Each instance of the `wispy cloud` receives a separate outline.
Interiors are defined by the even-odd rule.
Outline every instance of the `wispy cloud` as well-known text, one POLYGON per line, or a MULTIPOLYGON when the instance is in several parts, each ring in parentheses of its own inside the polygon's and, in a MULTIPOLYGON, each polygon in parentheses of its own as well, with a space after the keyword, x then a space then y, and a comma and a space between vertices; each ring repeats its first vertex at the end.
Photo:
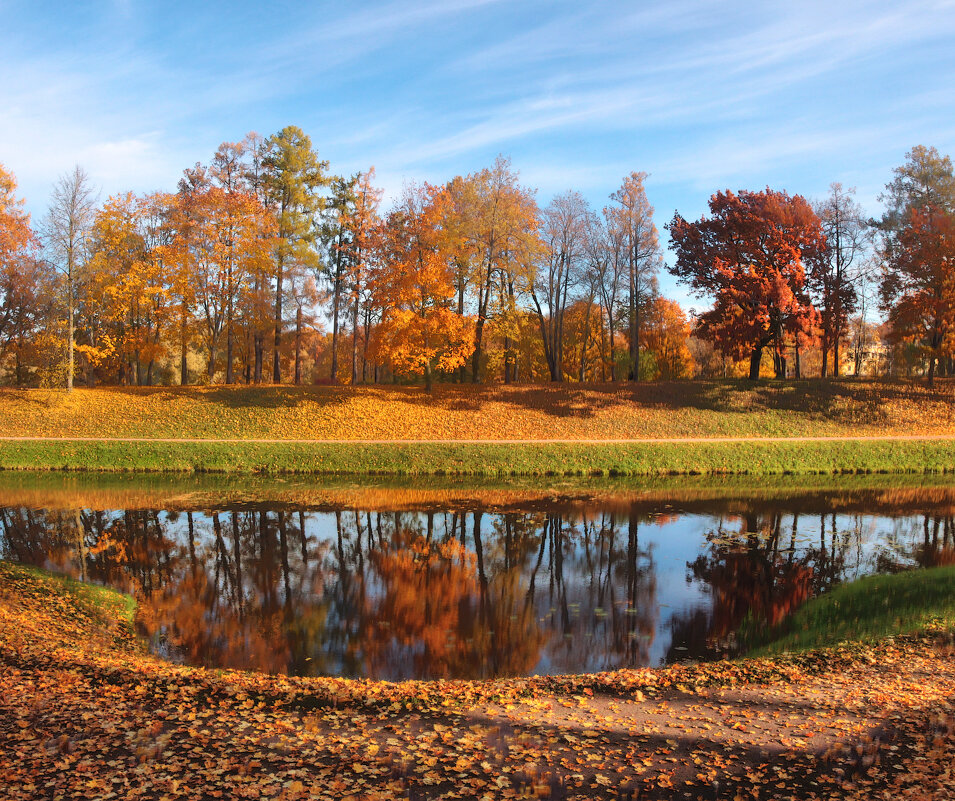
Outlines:
POLYGON ((404 180, 439 180, 478 168, 499 152, 511 154, 525 181, 547 193, 577 186, 599 206, 627 171, 650 169, 660 208, 699 208, 714 188, 779 181, 795 192, 847 177, 875 192, 905 150, 921 140, 951 152, 955 143, 950 111, 955 93, 955 3, 912 0, 892 4, 863 1, 748 4, 693 0, 630 7, 608 0, 582 4, 559 0, 428 0, 422 3, 382 2, 339 8, 302 5, 263 15, 259 6, 239 0, 229 5, 204 4, 188 9, 116 0, 100 18, 85 11, 69 22, 81 35, 52 27, 49 38, 34 35, 46 21, 31 7, 0 6, 0 24, 8 33, 0 66, 0 159, 16 170, 36 206, 56 176, 80 160, 107 191, 170 187, 183 167, 210 156, 218 141, 239 139, 250 128, 267 134, 290 122, 304 127, 334 171, 349 172, 375 164, 393 197, 404 180))

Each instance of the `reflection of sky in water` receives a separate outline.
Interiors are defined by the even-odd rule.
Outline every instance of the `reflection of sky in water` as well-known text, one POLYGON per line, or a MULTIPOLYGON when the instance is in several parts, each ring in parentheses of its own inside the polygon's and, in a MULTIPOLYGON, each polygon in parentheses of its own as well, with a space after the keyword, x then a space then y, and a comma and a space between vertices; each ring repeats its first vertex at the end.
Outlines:
POLYGON ((662 663, 671 644, 670 622, 674 615, 710 603, 705 585, 698 581, 688 579, 687 561, 692 561, 705 545, 704 533, 714 527, 716 523, 712 518, 700 515, 688 515, 660 524, 644 524, 641 528, 642 535, 653 550, 658 580, 657 587, 659 618, 656 636, 650 652, 651 664, 662 663))
MULTIPOLYGON (((924 534, 924 515, 893 517, 856 514, 821 515, 770 509, 765 503, 748 517, 760 532, 753 542, 746 539, 747 519, 737 514, 686 513, 664 507, 661 514, 636 513, 631 521, 626 509, 577 511, 561 516, 558 555, 545 512, 481 515, 481 550, 489 603, 517 611, 505 619, 488 617, 506 628, 519 618, 520 609, 532 609, 531 625, 541 638, 534 662, 522 669, 537 673, 604 670, 635 664, 660 664, 668 658, 703 654, 701 641, 672 651, 674 632, 702 638, 715 601, 712 586, 695 574, 691 563, 706 556, 715 565, 732 552, 749 554, 755 562, 805 562, 817 578, 816 590, 881 569, 915 565, 924 534), (627 562, 630 534, 637 536, 637 561, 627 562), (505 548, 505 522, 512 526, 512 550, 505 548), (699 611, 704 631, 686 624, 699 611), (634 592, 636 609, 627 613, 628 592, 634 592), (765 545, 773 530, 779 533, 774 549, 765 545), (509 558, 514 581, 504 581, 509 558), (628 645, 636 637, 640 647, 628 645)), ((286 511, 287 553, 283 558, 276 545, 268 555, 259 538, 260 510, 241 512, 242 605, 253 610, 276 604, 287 617, 321 608, 320 641, 298 642, 292 646, 302 664, 293 670, 350 670, 344 666, 362 658, 369 637, 386 636, 394 622, 376 618, 395 588, 374 568, 372 554, 380 554, 378 526, 386 543, 395 531, 396 513, 371 513, 376 542, 369 546, 366 530, 359 543, 354 510, 340 513, 341 533, 334 512, 286 511), (300 520, 304 522, 308 558, 301 556, 300 520), (347 645, 359 633, 367 639, 357 646, 347 645), (264 576, 270 576, 274 586, 263 589, 264 576), (350 596, 359 584, 361 598, 350 596), (287 566, 283 579, 281 558, 287 566)), ((193 512, 194 548, 218 594, 211 617, 224 617, 237 589, 227 589, 230 561, 234 556, 232 511, 218 512, 225 544, 217 544, 212 513, 193 512)), ((190 551, 186 512, 157 512, 155 519, 170 550, 163 557, 167 576, 185 575, 190 551)), ((475 579, 462 596, 459 631, 482 631, 475 620, 486 611, 475 579)), ((400 662, 389 678, 415 674, 409 665, 423 657, 423 645, 408 642, 382 648, 400 662)), ((462 537, 451 512, 434 512, 431 537, 437 541, 462 537)), ((8 558, 22 557, 21 533, 4 517, 0 552, 8 558)), ((426 513, 400 512, 399 528, 423 542, 428 530, 426 513)), ((485 631, 491 649, 522 646, 520 626, 509 632, 485 631)), ((466 513, 464 543, 468 552, 475 555, 474 514, 466 513)), ((72 552, 63 544, 48 564, 68 564, 72 552)), ((105 512, 99 523, 123 521, 123 511, 105 512)), ((268 511, 264 519, 275 537, 277 512, 268 511)), ((369 513, 360 512, 358 524, 366 527, 369 513)), ((447 641, 457 648, 455 632, 448 630, 447 641)))

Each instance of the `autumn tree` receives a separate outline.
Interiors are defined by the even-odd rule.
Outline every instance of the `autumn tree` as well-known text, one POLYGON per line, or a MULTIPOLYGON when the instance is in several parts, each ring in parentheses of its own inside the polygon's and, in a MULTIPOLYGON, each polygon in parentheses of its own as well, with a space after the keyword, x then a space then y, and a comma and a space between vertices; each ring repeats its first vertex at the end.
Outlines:
POLYGON ((58 308, 59 283, 57 273, 46 260, 28 252, 22 255, 17 261, 15 269, 0 270, 0 368, 11 361, 15 386, 24 386, 32 376, 31 368, 62 364, 61 340, 56 331, 54 323, 58 308))
POLYGON ((644 172, 633 172, 625 177, 620 188, 610 196, 613 205, 607 207, 604 212, 608 226, 612 231, 611 242, 621 250, 617 256, 624 270, 624 280, 626 289, 630 363, 629 379, 636 382, 640 376, 640 348, 641 316, 645 306, 655 293, 656 286, 655 277, 662 262, 658 234, 653 218, 654 211, 647 198, 644 185, 648 175, 644 172))
POLYGON ((929 360, 927 376, 929 383, 933 382, 938 363, 944 352, 950 351, 953 307, 953 285, 952 231, 955 214, 955 172, 949 157, 940 155, 935 148, 917 146, 908 152, 906 163, 895 170, 893 178, 882 197, 888 208, 878 224, 882 237, 883 278, 880 287, 880 296, 883 309, 888 312, 894 338, 914 341, 927 353, 929 360))
POLYGON ((191 231, 189 237, 193 282, 197 306, 201 315, 203 336, 207 351, 207 373, 210 381, 215 374, 216 357, 221 337, 225 335, 225 380, 228 385, 234 382, 234 353, 238 320, 248 295, 257 283, 257 277, 269 271, 274 240, 275 222, 253 195, 240 191, 228 191, 216 185, 190 194, 186 199, 190 206, 191 231))
POLYGON ((439 223, 446 215, 447 193, 439 188, 427 186, 408 187, 399 203, 386 217, 381 237, 381 256, 375 262, 370 278, 374 302, 382 312, 379 330, 379 345, 382 355, 395 370, 424 376, 426 387, 430 392, 435 371, 451 371, 465 363, 474 346, 472 318, 458 315, 454 310, 455 290, 448 241, 439 223))
POLYGON ((316 266, 318 257, 314 247, 317 234, 314 222, 323 205, 321 190, 328 182, 325 173, 329 163, 319 159, 312 147, 310 138, 296 126, 287 126, 266 140, 262 160, 265 190, 269 207, 275 214, 277 221, 277 234, 275 250, 274 299, 273 383, 281 383, 280 346, 284 325, 283 306, 286 274, 290 270, 316 266))
POLYGON ((330 180, 330 192, 325 204, 319 229, 321 241, 324 247, 324 256, 321 266, 321 274, 331 287, 331 322, 332 326, 330 380, 334 383, 338 383, 338 348, 343 296, 345 288, 352 232, 349 221, 354 212, 357 201, 355 188, 357 177, 348 178, 337 176, 330 180))
POLYGON ((832 183, 828 198, 814 206, 825 236, 825 245, 808 276, 809 284, 818 301, 821 319, 822 378, 828 374, 828 355, 831 348, 833 356, 832 374, 838 378, 840 370, 840 344, 848 333, 849 321, 857 306, 857 270, 862 263, 870 241, 870 229, 861 208, 853 199, 854 189, 844 189, 840 183, 832 183))
POLYGON ((541 237, 543 241, 542 256, 530 287, 530 293, 538 319, 543 345, 551 380, 557 382, 563 380, 564 319, 568 301, 572 300, 586 268, 587 252, 587 239, 592 213, 583 197, 578 192, 567 192, 557 196, 542 213, 541 237))
POLYGON ((367 341, 372 315, 368 286, 369 262, 376 250, 376 238, 380 230, 378 212, 382 191, 373 186, 374 167, 349 179, 335 178, 322 225, 322 238, 326 248, 326 257, 322 272, 331 287, 332 301, 332 353, 331 380, 337 382, 340 322, 346 303, 351 315, 351 380, 354 385, 359 380, 358 357, 359 320, 364 315, 365 346, 364 350, 367 355, 367 341))
POLYGON ((929 386, 933 383, 937 364, 944 351, 950 351, 955 343, 955 233, 955 215, 930 205, 909 210, 909 220, 899 229, 885 264, 885 271, 880 288, 881 299, 895 338, 917 342, 927 353, 929 361, 927 376, 929 386))
POLYGON ((96 205, 96 193, 86 172, 77 164, 72 172, 62 175, 55 184, 44 227, 44 238, 50 261, 56 265, 64 277, 67 312, 67 348, 66 387, 68 392, 72 391, 75 371, 75 321, 77 274, 83 267, 89 255, 89 246, 96 205))
POLYGON ((31 226, 29 214, 23 208, 24 202, 16 196, 16 181, 12 173, 7 172, 0 163, 0 340, 11 336, 16 328, 16 320, 22 307, 23 270, 30 263, 31 253, 35 250, 36 242, 31 226))
MULTIPOLYGON (((471 382, 478 383, 485 344, 485 328, 491 317, 515 317, 517 294, 531 273, 533 260, 538 248, 538 211, 533 192, 522 186, 508 159, 499 156, 492 167, 454 182, 453 204, 448 205, 448 215, 454 209, 457 219, 453 222, 446 222, 444 227, 449 234, 448 260, 454 267, 454 279, 457 297, 461 297, 465 285, 469 288, 476 317, 472 358, 471 382), (460 273, 462 269, 468 270, 466 279, 460 273)), ((512 378, 513 359, 508 326, 505 335, 504 379, 508 382, 512 378)))
MULTIPOLYGON (((271 292, 271 276, 261 275, 256 278, 249 300, 252 304, 243 321, 247 382, 260 383, 263 379, 265 340, 270 331, 274 332, 274 299, 271 292)), ((249 132, 240 144, 244 161, 242 173, 245 190, 252 194, 268 212, 274 214, 266 158, 268 154, 267 139, 254 132, 249 132)))
POLYGON ((891 240, 893 233, 908 224, 910 210, 932 207, 948 212, 955 212, 955 175, 950 157, 941 155, 935 147, 920 146, 913 147, 906 155, 906 162, 893 171, 894 177, 886 186, 886 191, 879 197, 888 206, 877 227, 891 240))
POLYGON ((594 287, 589 284, 584 295, 566 307, 563 329, 563 340, 561 350, 564 360, 561 368, 565 375, 573 375, 578 381, 599 380, 603 366, 601 332, 601 317, 599 304, 594 302, 594 287))
POLYGON ((139 326, 139 302, 143 297, 137 290, 141 286, 138 277, 143 275, 145 243, 142 234, 142 211, 138 198, 131 192, 109 197, 95 216, 91 238, 91 256, 85 276, 81 311, 86 335, 85 352, 94 362, 115 367, 119 383, 136 383, 135 343, 139 326))
POLYGON ((178 193, 169 201, 168 221, 171 237, 165 248, 164 258, 173 266, 173 277, 170 288, 170 301, 176 308, 176 331, 179 359, 179 384, 184 387, 190 383, 188 360, 189 351, 196 329, 195 311, 197 299, 196 290, 194 251, 193 247, 201 232, 199 205, 194 198, 206 186, 204 175, 202 187, 193 185, 185 178, 180 181, 178 193))
POLYGON ((805 262, 817 259, 826 243, 819 219, 805 198, 767 189, 761 192, 717 192, 709 200, 710 216, 690 223, 676 213, 668 226, 677 261, 670 271, 701 295, 713 297, 713 307, 699 317, 698 333, 734 359, 750 356, 750 379, 758 379, 763 349, 772 344, 776 377, 785 377, 785 338, 811 331, 819 319, 807 295, 805 262))
POLYGON ((688 346, 690 334, 690 325, 685 313, 677 302, 657 295, 648 306, 646 317, 646 327, 644 342, 646 351, 652 358, 655 369, 655 377, 664 380, 688 378, 692 375, 694 362, 688 346))

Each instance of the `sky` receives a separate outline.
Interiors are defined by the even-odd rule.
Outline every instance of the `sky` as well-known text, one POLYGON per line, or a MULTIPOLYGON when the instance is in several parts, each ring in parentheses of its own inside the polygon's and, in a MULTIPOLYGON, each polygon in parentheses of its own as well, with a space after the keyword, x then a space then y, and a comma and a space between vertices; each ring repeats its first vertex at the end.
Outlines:
MULTIPOLYGON (((834 180, 857 189, 857 199, 872 216, 880 213, 879 194, 909 149, 921 143, 955 156, 955 0, 876 2, 845 0, 750 3, 678 0, 665 3, 471 0, 356 2, 57 2, 0 0, 0 163, 14 173, 34 219, 42 217, 55 179, 79 163, 105 197, 119 191, 173 190, 184 167, 208 161, 221 141, 238 141, 250 130, 267 136, 292 123, 304 129, 334 174, 349 174, 375 166, 379 185, 394 199, 406 181, 440 182, 481 169, 503 153, 544 206, 559 192, 575 188, 599 211, 627 173, 644 170, 663 244, 672 214, 699 219, 714 191, 771 188, 819 200, 834 180)), ((661 290, 690 307, 704 305, 666 276, 661 290)))

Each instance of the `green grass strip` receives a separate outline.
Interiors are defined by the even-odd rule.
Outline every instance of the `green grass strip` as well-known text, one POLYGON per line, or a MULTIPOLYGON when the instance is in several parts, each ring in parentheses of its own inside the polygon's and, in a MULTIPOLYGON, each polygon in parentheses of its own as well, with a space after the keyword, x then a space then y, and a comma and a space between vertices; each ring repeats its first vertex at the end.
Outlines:
POLYGON ((592 475, 644 476, 674 474, 739 474, 762 475, 857 473, 942 473, 955 471, 955 444, 948 440, 865 440, 792 442, 765 440, 752 442, 508 444, 432 443, 385 444, 349 443, 242 443, 230 442, 0 441, 0 469, 136 472, 288 473, 362 475, 554 475, 559 476, 592 475))

